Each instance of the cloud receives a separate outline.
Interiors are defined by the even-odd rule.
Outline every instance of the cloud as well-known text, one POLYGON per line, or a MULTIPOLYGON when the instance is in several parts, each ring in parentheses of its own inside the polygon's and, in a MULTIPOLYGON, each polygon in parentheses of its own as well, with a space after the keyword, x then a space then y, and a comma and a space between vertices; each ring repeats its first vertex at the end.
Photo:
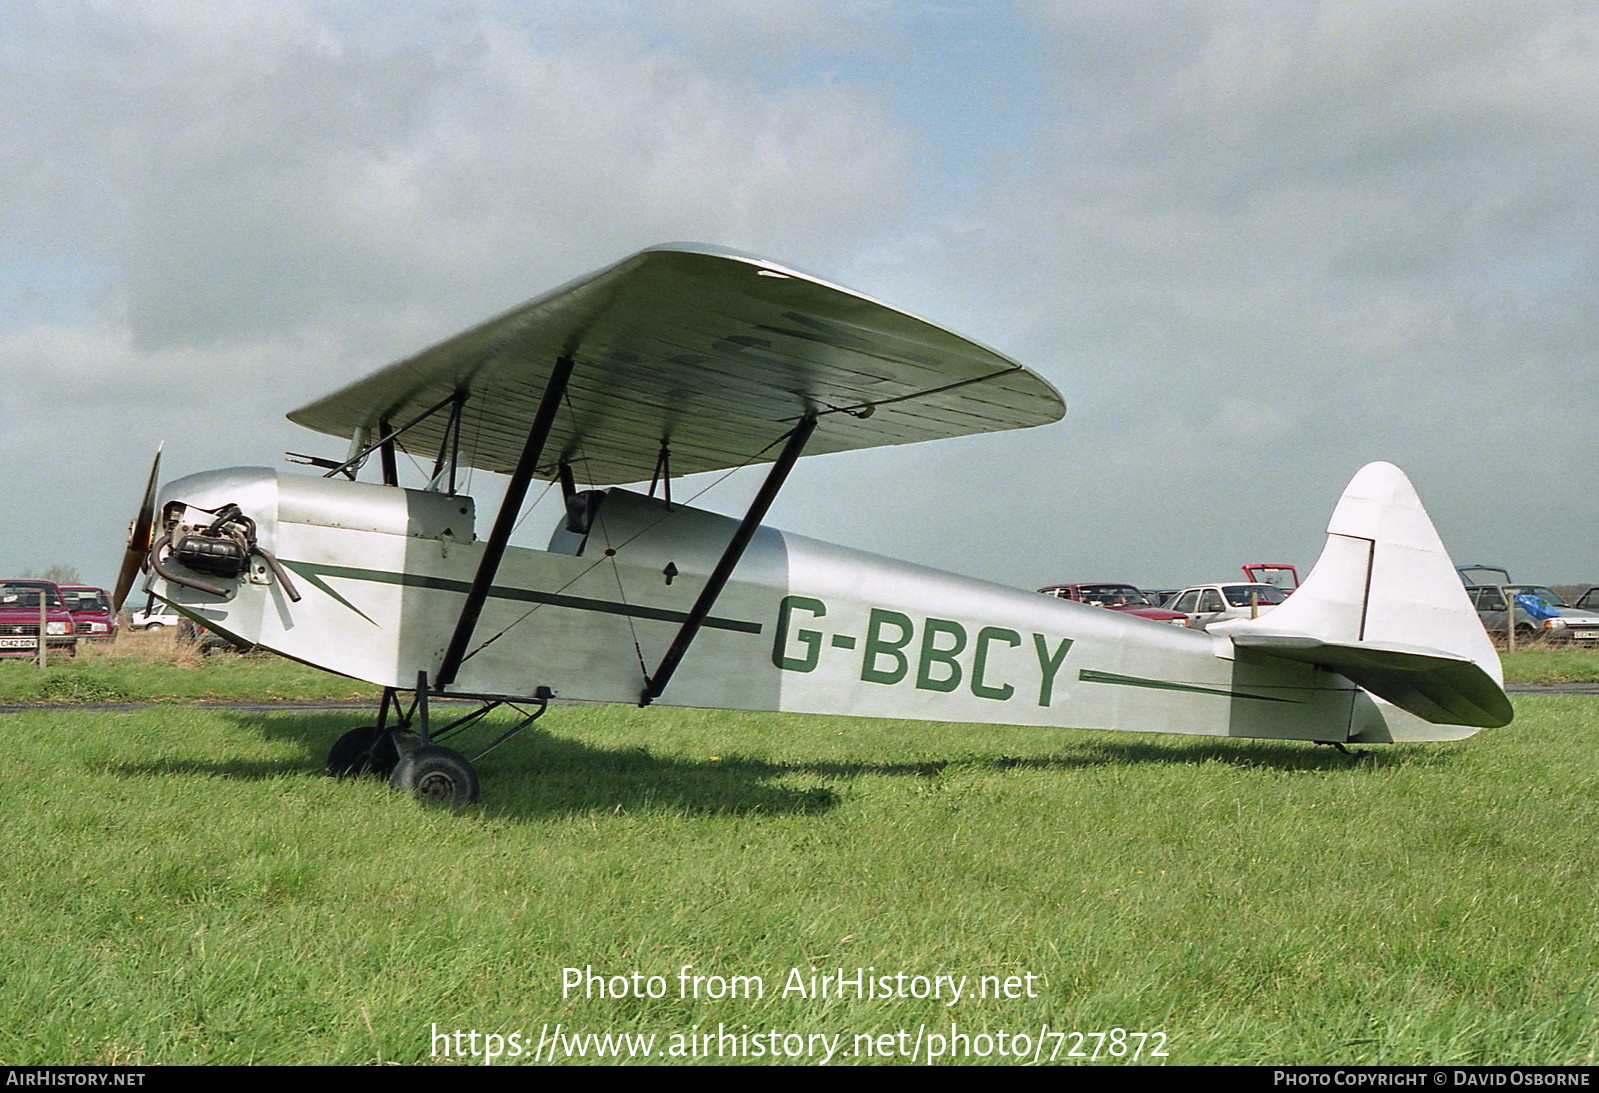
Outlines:
POLYGON ((691 45, 696 56, 751 67, 792 67, 819 49, 843 55, 860 49, 862 33, 870 34, 885 5, 880 3, 840 3, 835 0, 790 0, 773 4, 752 4, 739 0, 656 0, 646 6, 653 26, 691 45))
POLYGON ((433 300, 456 311, 505 301, 641 245, 685 236, 804 253, 871 227, 906 183, 903 143, 880 106, 857 89, 809 85, 758 93, 633 36, 607 33, 554 47, 493 13, 461 27, 452 40, 378 50, 302 5, 105 5, 63 20, 40 14, 35 29, 59 63, 34 63, 27 104, 15 103, 4 123, 5 142, 29 165, 10 228, 47 241, 41 213, 112 272, 135 340, 152 345, 207 344, 433 300))
MULTIPOLYGON (((128 463, 147 441, 118 434, 116 420, 138 406, 165 417, 185 443, 227 462, 271 460, 282 439, 281 413, 377 366, 646 244, 700 238, 828 267, 827 254, 891 220, 910 179, 905 138, 881 100, 860 86, 821 80, 763 80, 662 37, 627 4, 598 14, 578 33, 522 5, 411 8, 395 23, 386 5, 274 3, 86 3, 9 8, 0 122, 7 200, 0 208, 9 313, 0 318, 0 360, 9 368, 7 400, 76 405, 96 423, 80 453, 88 463, 128 463), (101 458, 99 445, 127 446, 128 460, 101 458)), ((64 489, 53 467, 40 485, 64 489)))
POLYGON ((1168 5, 1051 5, 1040 8, 1041 22, 1054 34, 1065 99, 1088 105, 1054 127, 1052 157, 1011 207, 1026 217, 1014 231, 1036 262, 1049 262, 1093 296, 1115 291, 1129 302, 1163 300, 1218 349, 1263 349, 1291 341, 1314 347, 1331 334, 1362 364, 1403 352, 1436 353, 1440 343, 1521 337, 1528 307, 1549 309, 1534 322, 1559 321, 1567 291, 1592 277, 1592 243, 1599 198, 1586 183, 1596 165, 1599 116, 1583 89, 1599 78, 1599 42, 1593 17, 1564 5, 1445 4, 1218 5, 1187 9, 1173 29, 1168 5))
MULTIPOLYGON (((1250 542, 1278 534, 1286 556, 1313 558, 1332 499, 1358 465, 1381 457, 1401 462, 1465 548, 1491 540, 1545 574, 1599 573, 1584 530, 1599 519, 1599 501, 1566 483, 1582 477, 1564 433, 1571 409, 1599 399, 1595 292, 1599 261, 1599 108, 1599 36, 1593 11, 1568 4, 1316 3, 1182 5, 1078 1, 1030 5, 1049 89, 1037 147, 994 175, 987 202, 938 218, 858 259, 864 271, 895 287, 887 299, 939 302, 939 315, 1047 374, 1073 407, 1054 448, 1029 445, 1030 463, 998 454, 993 474, 1056 509, 1055 551, 1076 562, 1035 561, 1038 580, 1110 574, 1178 580, 1235 570, 1250 542), (1113 519, 1102 519, 1106 497, 1120 499, 1113 519)), ((1002 519, 998 502, 976 501, 980 525, 1002 519)))
POLYGON ((1540 520, 1548 545, 1599 521, 1598 502, 1551 471, 1580 475, 1578 448, 1543 442, 1547 421, 1595 398, 1595 274, 1599 236, 1596 16, 1570 4, 1036 2, 1003 9, 870 3, 617 5, 104 2, 8 7, 0 133, 7 201, 0 208, 0 359, 30 401, 50 392, 107 422, 108 464, 136 464, 145 440, 115 435, 116 406, 150 406, 206 423, 195 455, 260 462, 295 442, 280 413, 433 340, 647 244, 689 238, 743 247, 820 272, 989 343, 1055 379, 1073 408, 1066 425, 1042 433, 886 455, 870 469, 800 471, 778 516, 816 534, 1027 584, 1085 573, 1176 580, 1232 568, 1248 534, 1171 537, 1171 527, 1279 528, 1284 557, 1309 554, 1342 480, 1369 457, 1401 461, 1445 522, 1489 507, 1512 515, 1483 535, 1558 581, 1599 563, 1518 541, 1516 520, 1540 520), (838 505, 839 474, 896 482, 902 505, 838 505), (987 551, 947 531, 962 526, 1004 529, 987 551), (1482 438, 1520 420, 1512 460, 1482 438))

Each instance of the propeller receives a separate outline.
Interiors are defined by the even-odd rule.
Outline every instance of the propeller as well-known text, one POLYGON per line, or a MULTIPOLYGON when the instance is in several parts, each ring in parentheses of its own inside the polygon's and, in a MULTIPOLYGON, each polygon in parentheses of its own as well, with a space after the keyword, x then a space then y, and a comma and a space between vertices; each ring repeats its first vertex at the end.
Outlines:
POLYGON ((153 541, 156 496, 160 463, 163 446, 159 446, 152 464, 140 508, 134 520, 130 523, 127 545, 113 597, 115 609, 120 611, 147 561, 153 541))

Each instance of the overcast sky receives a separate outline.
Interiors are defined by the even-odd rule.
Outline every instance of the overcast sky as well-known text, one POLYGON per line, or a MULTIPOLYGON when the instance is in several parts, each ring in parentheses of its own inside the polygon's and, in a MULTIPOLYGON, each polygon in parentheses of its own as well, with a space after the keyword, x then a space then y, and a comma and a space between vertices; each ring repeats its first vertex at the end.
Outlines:
MULTIPOLYGON (((1027 587, 1076 579, 1126 579, 1149 586, 1230 578, 1245 561, 1313 563, 1335 498, 1362 463, 1387 458, 1409 472, 1457 562, 1502 562, 1521 580, 1599 581, 1595 408, 1599 403, 1599 5, 1531 0, 1300 2, 745 0, 391 3, 297 0, 4 0, 0 13, 0 405, 7 468, 0 504, 0 576, 71 564, 92 584, 110 584, 156 442, 167 441, 164 478, 230 464, 280 464, 285 449, 342 455, 343 443, 289 425, 285 412, 463 327, 647 245, 680 239, 727 245, 802 267, 907 309, 1011 355, 1049 378, 1068 400, 1066 421, 1042 430, 805 460, 768 521, 794 531, 1027 587)), ((753 479, 712 490, 705 506, 732 512, 754 491, 753 479)), ((474 485, 486 512, 497 490, 486 474, 474 485)))

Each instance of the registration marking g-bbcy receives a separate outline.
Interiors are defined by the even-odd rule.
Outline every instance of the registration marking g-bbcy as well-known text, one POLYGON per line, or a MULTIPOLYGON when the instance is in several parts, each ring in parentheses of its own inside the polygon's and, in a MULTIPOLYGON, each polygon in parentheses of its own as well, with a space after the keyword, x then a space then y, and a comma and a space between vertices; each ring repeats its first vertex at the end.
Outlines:
POLYGON ((1056 680, 1074 639, 1033 632, 1027 634, 1001 626, 982 626, 973 631, 959 621, 928 616, 919 623, 903 612, 882 608, 870 608, 864 635, 825 632, 802 625, 827 616, 827 604, 814 597, 788 595, 779 604, 771 661, 780 670, 807 673, 817 670, 826 649, 839 649, 857 659, 860 681, 893 686, 909 680, 917 690, 951 693, 964 688, 977 697, 1006 702, 1019 694, 1036 699, 1038 706, 1049 707, 1053 698, 1056 680), (1037 691, 1019 689, 1018 664, 1036 664, 1038 675, 1037 691))

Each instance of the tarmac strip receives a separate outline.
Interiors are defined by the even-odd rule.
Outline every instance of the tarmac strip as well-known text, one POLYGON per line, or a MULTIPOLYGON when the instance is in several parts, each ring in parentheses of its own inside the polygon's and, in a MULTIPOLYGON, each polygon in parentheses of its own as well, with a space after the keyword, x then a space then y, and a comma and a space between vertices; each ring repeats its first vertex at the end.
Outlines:
MULTIPOLYGON (((128 712, 158 707, 189 707, 241 712, 260 712, 376 710, 382 700, 316 701, 298 701, 292 700, 259 702, 191 701, 172 699, 98 703, 44 703, 24 705, 0 705, 0 714, 47 711, 128 712)), ((429 706, 476 704, 474 699, 429 697, 429 706)))
MULTIPOLYGON (((144 700, 107 703, 46 703, 26 705, 0 705, 0 715, 55 710, 74 710, 90 712, 128 712, 162 706, 179 706, 243 712, 259 712, 375 710, 381 700, 354 700, 335 702, 296 701, 258 702, 144 700)), ((1599 695, 1599 683, 1560 683, 1547 685, 1513 684, 1505 686, 1507 694, 1548 695, 1599 695)), ((472 704, 477 700, 431 697, 428 704, 472 704)))

